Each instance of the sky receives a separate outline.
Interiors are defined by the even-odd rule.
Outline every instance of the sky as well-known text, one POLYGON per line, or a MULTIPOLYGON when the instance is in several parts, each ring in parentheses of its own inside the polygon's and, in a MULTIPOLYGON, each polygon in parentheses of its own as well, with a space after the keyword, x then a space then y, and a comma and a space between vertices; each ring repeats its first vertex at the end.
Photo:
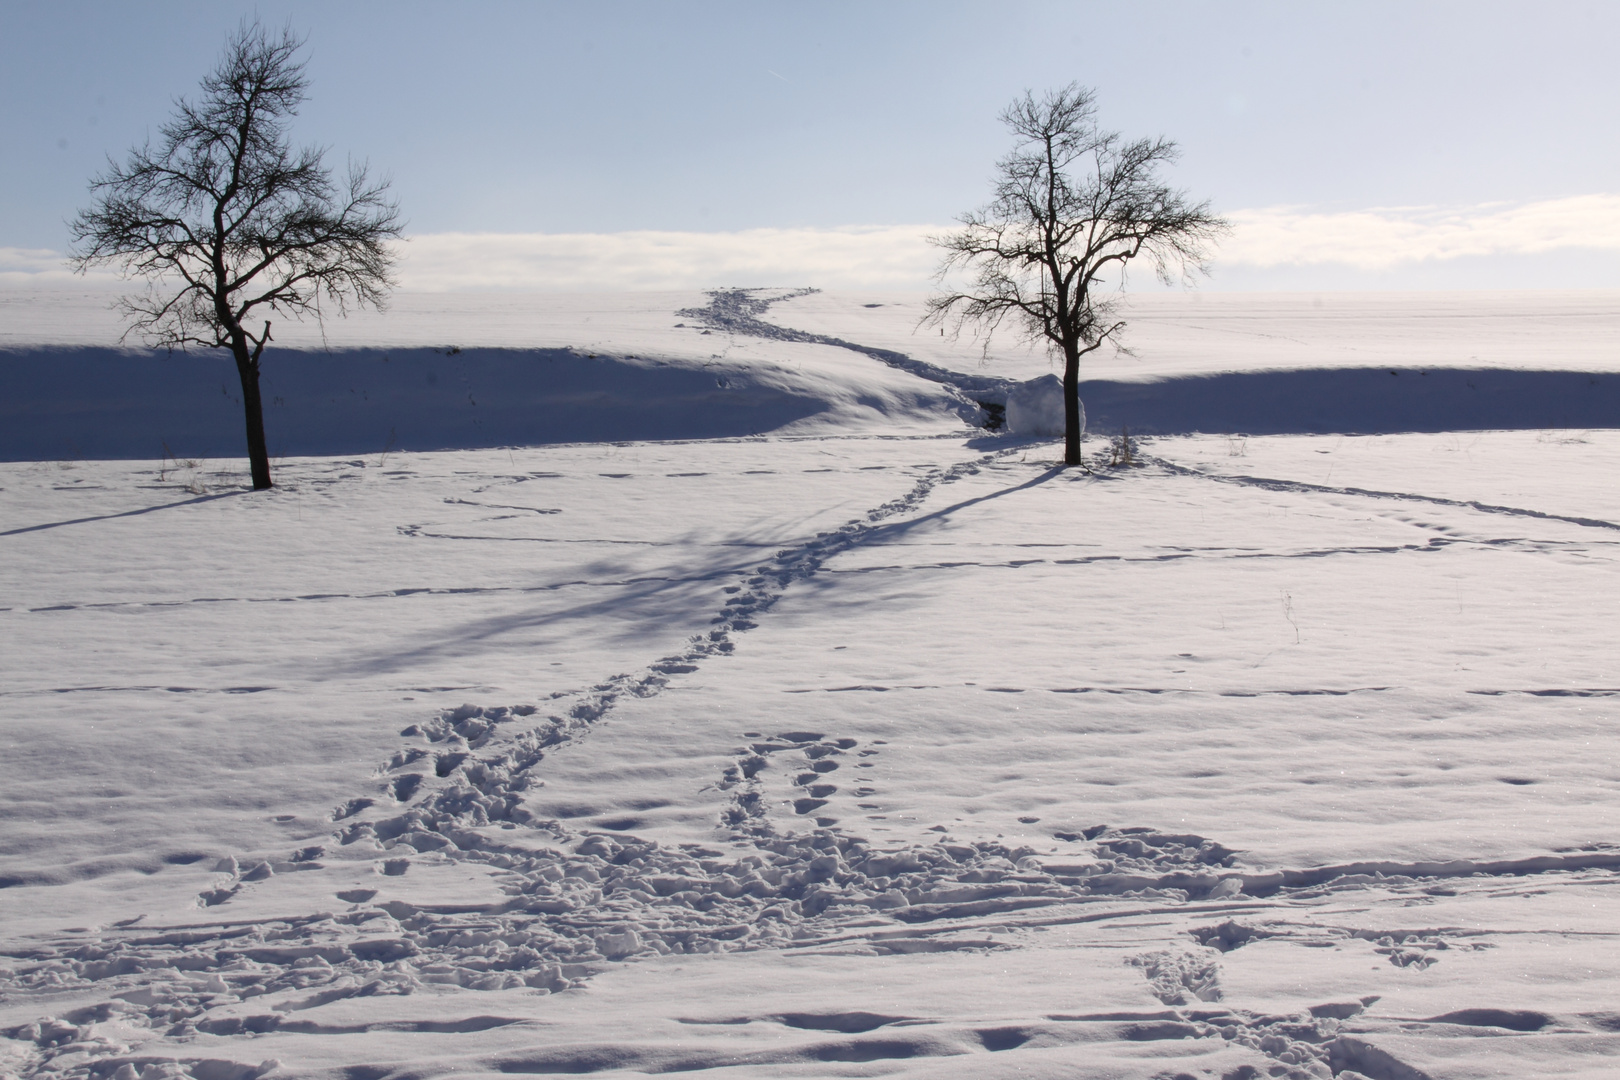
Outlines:
POLYGON ((216 62, 228 33, 251 18, 305 34, 310 93, 294 136, 389 175, 409 225, 401 273, 406 288, 611 290, 757 284, 876 289, 925 289, 938 254, 923 241, 987 199, 995 162, 1011 145, 996 116, 1018 94, 1079 82, 1096 90, 1102 124, 1131 136, 1168 136, 1183 152, 1169 179, 1234 222, 1203 289, 1620 288, 1620 4, 1572 3, 959 2, 677 3, 179 2, 0 2, 0 286, 59 283, 71 215, 88 201, 87 180, 155 130, 216 62))

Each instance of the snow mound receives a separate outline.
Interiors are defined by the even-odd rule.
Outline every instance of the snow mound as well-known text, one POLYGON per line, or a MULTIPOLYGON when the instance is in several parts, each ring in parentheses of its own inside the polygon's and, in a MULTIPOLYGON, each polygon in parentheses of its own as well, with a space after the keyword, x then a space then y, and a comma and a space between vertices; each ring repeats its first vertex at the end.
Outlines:
MULTIPOLYGON (((1009 390, 1006 408, 1006 427, 1009 432, 1017 435, 1059 437, 1065 436, 1065 422, 1062 381, 1055 375, 1048 374, 1016 385, 1009 390)), ((1086 424, 1084 404, 1080 403, 1080 430, 1084 432, 1086 424)))

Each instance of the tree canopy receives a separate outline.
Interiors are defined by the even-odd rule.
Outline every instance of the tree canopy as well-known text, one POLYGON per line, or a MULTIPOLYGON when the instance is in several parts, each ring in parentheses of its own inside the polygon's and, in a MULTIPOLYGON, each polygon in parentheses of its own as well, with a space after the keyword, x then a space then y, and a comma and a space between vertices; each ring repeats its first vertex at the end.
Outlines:
POLYGON ((292 148, 288 127, 306 96, 308 79, 297 55, 303 43, 287 28, 272 34, 255 22, 233 34, 216 69, 202 80, 200 96, 179 101, 154 145, 150 140, 91 181, 94 203, 72 221, 77 269, 109 264, 146 283, 145 292, 125 296, 120 303, 131 332, 148 344, 173 349, 192 345, 231 350, 242 381, 254 487, 271 486, 258 387, 260 357, 271 338, 270 313, 296 318, 346 314, 352 306, 382 307, 394 283, 391 241, 401 238, 399 208, 388 195, 389 180, 372 181, 364 164, 350 163, 343 181, 336 183, 319 147, 292 148), (264 317, 262 330, 249 328, 264 317))
POLYGON ((1037 99, 1028 91, 999 117, 1015 136, 1014 150, 998 162, 994 195, 986 207, 961 216, 962 229, 930 240, 945 252, 938 275, 942 289, 928 301, 929 321, 977 325, 989 338, 1010 318, 1021 335, 1044 343, 1065 361, 1066 463, 1080 464, 1078 381, 1079 358, 1116 339, 1125 326, 1116 302, 1133 260, 1146 259, 1161 281, 1189 281, 1206 270, 1211 245, 1229 228, 1225 221, 1160 178, 1160 169, 1178 159, 1176 144, 1163 138, 1127 140, 1097 124, 1094 92, 1075 83, 1037 99))

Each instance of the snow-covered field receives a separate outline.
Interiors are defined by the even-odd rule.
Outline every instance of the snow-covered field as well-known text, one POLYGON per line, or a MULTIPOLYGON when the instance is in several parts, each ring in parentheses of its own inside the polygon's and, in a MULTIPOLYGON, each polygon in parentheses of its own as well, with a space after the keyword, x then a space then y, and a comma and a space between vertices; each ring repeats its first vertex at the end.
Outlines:
MULTIPOLYGON (((1107 439, 1088 439, 1094 472, 1055 469, 1055 445, 967 427, 974 394, 1049 370, 1042 357, 913 332, 919 298, 811 294, 753 314, 798 336, 688 315, 705 297, 401 298, 396 315, 329 328, 338 346, 571 349, 620 359, 614 379, 659 365, 747 381, 819 403, 819 410, 761 435, 285 458, 270 492, 246 492, 236 461, 28 461, 0 467, 0 1076, 372 1079, 533 1073, 1132 1078, 1610 1076, 1620 1045, 1618 666, 1620 430, 1436 431, 1369 436, 1200 434, 1141 439, 1139 465, 1108 467, 1107 439)), ((1419 297, 1148 297, 1135 310, 1137 358, 1098 358, 1093 375, 1129 379, 1305 367, 1499 368, 1620 374, 1620 298, 1592 293, 1419 297)), ((6 296, 0 345, 104 347, 116 336, 80 298, 6 296)))

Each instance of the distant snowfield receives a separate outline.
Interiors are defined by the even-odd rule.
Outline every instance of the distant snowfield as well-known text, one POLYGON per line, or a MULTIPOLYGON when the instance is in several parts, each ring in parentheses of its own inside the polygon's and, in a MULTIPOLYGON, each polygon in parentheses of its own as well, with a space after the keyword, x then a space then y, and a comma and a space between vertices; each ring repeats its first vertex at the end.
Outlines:
MULTIPOLYGON (((677 315, 709 301, 688 295, 610 297, 401 297, 394 314, 329 327, 342 348, 571 349, 644 365, 763 379, 817 409, 760 434, 286 458, 271 492, 245 492, 237 462, 48 460, 0 463, 0 1075, 235 1078, 695 1072, 726 1076, 1368 1077, 1605 1076, 1620 1045, 1620 958, 1614 926, 1620 682, 1611 623, 1620 593, 1620 430, 1584 429, 1142 439, 1142 464, 1073 471, 1054 468, 1055 446, 972 429, 961 406, 993 381, 1046 373, 1046 360, 1010 349, 983 367, 970 343, 913 334, 918 297, 812 294, 778 302, 759 318, 803 334, 786 341, 677 315), (913 369, 802 335, 906 354, 913 369)), ((1426 297, 1143 297, 1131 315, 1139 359, 1099 357, 1088 370, 1116 381, 1309 367, 1490 368, 1618 374, 1613 294, 1426 297)), ((111 338, 70 302, 0 295, 0 347, 106 348, 111 338)))
MULTIPOLYGON (((1543 291, 1490 293, 1228 293, 1212 292, 1140 293, 1127 296, 1121 314, 1129 324, 1124 340, 1134 357, 1105 348, 1085 359, 1083 378, 1128 381, 1294 368, 1475 367, 1613 372, 1620 367, 1620 291, 1543 291)), ((992 373, 1022 379, 1055 370, 1042 352, 1019 347, 1015 336, 1004 332, 991 340, 989 354, 965 332, 957 341, 933 328, 913 333, 925 310, 922 295, 823 294, 801 297, 772 308, 765 318, 798 328, 905 352, 927 361, 966 371, 971 362, 992 373)))
MULTIPOLYGON (((1118 356, 1108 349, 1087 358, 1087 379, 1161 378, 1218 372, 1309 367, 1451 366, 1614 371, 1619 363, 1620 290, 1544 290, 1540 291, 1393 293, 1136 293, 1126 297, 1127 341, 1137 356, 1118 356)), ((327 322, 324 335, 312 324, 275 321, 274 338, 283 348, 398 348, 454 345, 464 348, 577 348, 590 351, 625 353, 654 352, 666 359, 707 359, 717 351, 713 342, 671 332, 677 311, 707 303, 700 291, 607 294, 529 293, 398 293, 385 314, 367 310, 327 322)), ((1053 370, 1044 353, 1023 347, 1011 333, 995 337, 986 358, 982 341, 919 327, 926 297, 919 293, 819 292, 773 306, 764 320, 896 351, 948 368, 1022 379, 1053 370)), ((0 290, 0 350, 45 345, 108 347, 124 332, 108 291, 55 289, 0 290)), ((735 341, 733 349, 758 348, 758 342, 735 341)))

